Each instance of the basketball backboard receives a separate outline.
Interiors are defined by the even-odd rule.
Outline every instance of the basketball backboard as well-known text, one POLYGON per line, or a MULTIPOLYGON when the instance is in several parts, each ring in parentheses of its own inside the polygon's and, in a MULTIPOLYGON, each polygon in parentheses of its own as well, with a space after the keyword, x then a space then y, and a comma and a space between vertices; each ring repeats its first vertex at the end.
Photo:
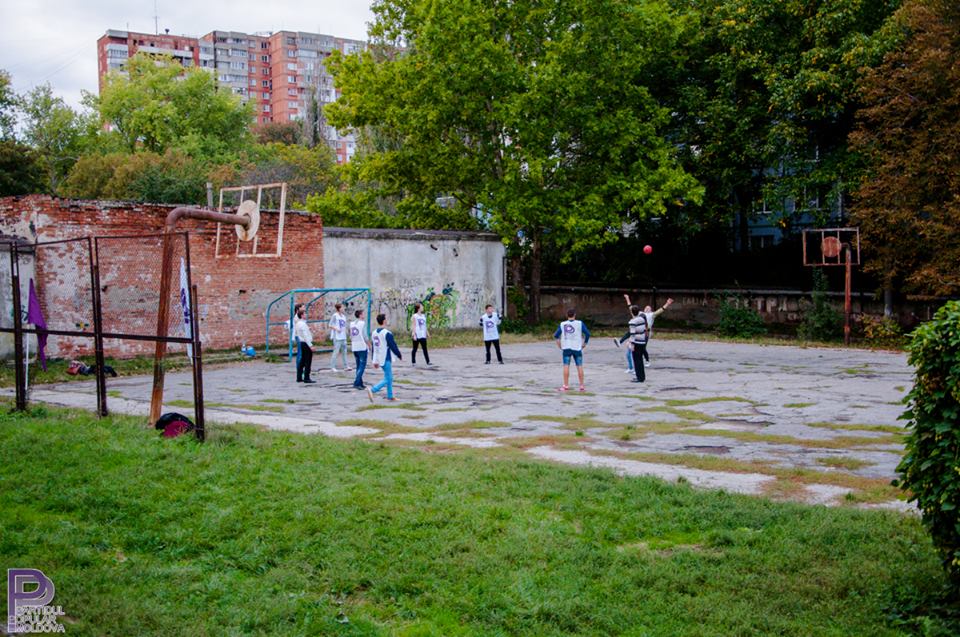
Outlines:
POLYGON ((803 262, 805 266, 842 266, 847 264, 847 248, 849 248, 849 265, 860 265, 860 245, 859 228, 824 228, 803 231, 803 262))

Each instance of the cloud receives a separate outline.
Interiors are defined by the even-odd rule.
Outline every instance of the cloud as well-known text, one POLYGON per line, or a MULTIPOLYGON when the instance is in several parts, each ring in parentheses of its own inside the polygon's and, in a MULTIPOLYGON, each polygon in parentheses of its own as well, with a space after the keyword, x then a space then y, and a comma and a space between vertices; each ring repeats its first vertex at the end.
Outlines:
MULTIPOLYGON (((47 81, 70 105, 79 106, 82 90, 97 92, 96 40, 109 28, 154 33, 154 0, 123 1, 119 0, 42 0, 36 1, 0 0, 0 43, 0 68, 11 72, 15 91, 22 93, 47 81)), ((231 30, 251 33, 266 31, 290 30, 315 32, 355 39, 366 39, 367 23, 373 19, 368 0, 243 0, 203 2, 175 2, 157 0, 158 30, 198 37, 214 30, 231 30)))

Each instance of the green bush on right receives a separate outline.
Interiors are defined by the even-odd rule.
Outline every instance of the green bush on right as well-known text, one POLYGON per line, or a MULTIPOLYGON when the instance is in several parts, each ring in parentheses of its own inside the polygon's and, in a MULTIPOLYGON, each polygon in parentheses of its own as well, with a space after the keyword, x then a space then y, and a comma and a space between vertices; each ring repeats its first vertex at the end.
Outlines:
POLYGON ((921 511, 923 524, 932 537, 955 593, 960 593, 960 301, 950 301, 938 310, 933 319, 917 328, 912 335, 909 347, 909 362, 916 370, 915 384, 906 399, 909 408, 900 418, 907 420, 906 454, 897 468, 899 479, 894 483, 909 492, 921 511))

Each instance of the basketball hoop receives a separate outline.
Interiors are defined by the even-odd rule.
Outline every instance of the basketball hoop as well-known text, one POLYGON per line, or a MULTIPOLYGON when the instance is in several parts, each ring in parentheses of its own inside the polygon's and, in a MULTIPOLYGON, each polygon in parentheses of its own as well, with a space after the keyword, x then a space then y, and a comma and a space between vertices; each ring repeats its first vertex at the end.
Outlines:
POLYGON ((249 222, 247 228, 240 225, 234 226, 238 238, 242 241, 251 241, 255 236, 259 227, 260 217, 259 207, 257 202, 248 199, 243 201, 238 208, 236 212, 237 216, 243 216, 249 218, 249 222))
POLYGON ((824 257, 832 259, 839 257, 842 245, 840 239, 834 236, 827 236, 822 239, 821 246, 821 251, 824 257))

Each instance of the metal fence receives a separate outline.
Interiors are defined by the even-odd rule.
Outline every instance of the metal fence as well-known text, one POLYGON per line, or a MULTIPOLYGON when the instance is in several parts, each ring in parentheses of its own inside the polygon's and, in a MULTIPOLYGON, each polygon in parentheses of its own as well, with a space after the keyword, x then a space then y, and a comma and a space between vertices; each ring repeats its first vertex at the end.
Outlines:
POLYGON ((108 413, 104 362, 105 340, 119 345, 111 351, 120 356, 153 350, 155 357, 155 380, 159 372, 162 387, 162 367, 167 348, 188 353, 192 364, 197 438, 205 437, 202 390, 202 355, 198 330, 197 291, 190 278, 189 234, 178 233, 107 237, 89 237, 25 245, 15 241, 3 242, 9 252, 8 266, 0 269, 0 282, 9 293, 9 312, 0 305, 0 334, 12 334, 16 374, 16 409, 25 409, 27 404, 26 354, 24 344, 26 335, 54 337, 56 354, 93 351, 96 361, 97 413, 102 416, 108 413), (170 284, 165 313, 161 309, 161 279, 164 268, 163 243, 167 241, 174 284, 170 284), (36 288, 40 281, 44 289, 34 289, 44 325, 38 323, 36 316, 28 316, 31 287, 36 288), (23 269, 33 268, 32 276, 23 269))

